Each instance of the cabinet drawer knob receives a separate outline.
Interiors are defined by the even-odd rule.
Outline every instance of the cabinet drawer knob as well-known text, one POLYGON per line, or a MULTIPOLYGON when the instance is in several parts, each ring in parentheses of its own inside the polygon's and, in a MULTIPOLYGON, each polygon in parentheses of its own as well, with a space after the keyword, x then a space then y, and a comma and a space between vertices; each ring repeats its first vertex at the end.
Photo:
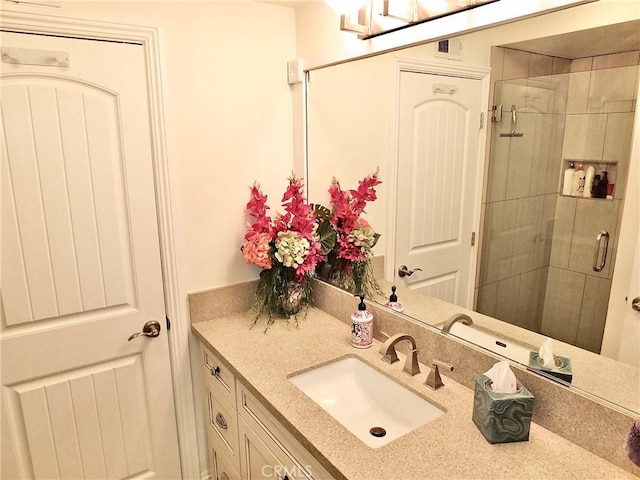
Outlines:
POLYGON ((216 367, 211 367, 211 375, 215 376, 219 376, 220 372, 220 367, 218 366, 214 366, 216 367))
POLYGON ((216 424, 221 428, 223 429, 227 429, 228 428, 226 420, 222 414, 223 413, 218 412, 216 415, 215 420, 216 424))
POLYGON ((225 473, 227 472, 222 472, 220 476, 220 480, 229 480, 229 478, 227 474, 225 473))

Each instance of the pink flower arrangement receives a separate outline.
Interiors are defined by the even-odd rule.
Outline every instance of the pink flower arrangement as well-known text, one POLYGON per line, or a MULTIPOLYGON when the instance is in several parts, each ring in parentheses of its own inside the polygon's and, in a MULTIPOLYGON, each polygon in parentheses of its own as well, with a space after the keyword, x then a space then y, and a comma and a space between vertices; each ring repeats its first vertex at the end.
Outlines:
POLYGON ((256 320, 266 309, 269 313, 271 322, 271 313, 288 316, 297 313, 298 307, 311 304, 311 292, 308 280, 310 276, 314 275, 317 264, 324 259, 321 246, 316 233, 318 222, 312 206, 307 203, 303 194, 304 182, 293 173, 281 201, 285 214, 278 214, 272 219, 268 214, 267 196, 263 194, 257 182, 251 188, 251 198, 247 205, 247 210, 254 222, 247 225, 248 229, 243 241, 241 249, 246 262, 254 264, 263 269, 261 273, 253 309, 256 320), (292 305, 291 298, 299 300, 292 305))
POLYGON ((330 196, 333 207, 331 221, 337 232, 337 242, 338 246, 337 257, 355 262, 356 261, 365 262, 372 257, 371 249, 376 243, 378 238, 368 222, 361 217, 367 203, 377 199, 375 187, 382 182, 378 179, 379 170, 377 170, 360 181, 357 190, 342 191, 339 181, 334 178, 329 189, 330 196))
POLYGON ((251 217, 255 219, 254 223, 248 225, 248 231, 244 238, 242 246, 242 252, 247 263, 252 263, 264 269, 270 269, 276 261, 295 270, 297 281, 301 282, 305 275, 313 272, 318 262, 323 258, 320 244, 314 237, 314 233, 317 226, 316 218, 312 207, 305 201, 303 193, 303 181, 293 174, 289 179, 289 184, 282 199, 282 203, 285 213, 272 220, 266 213, 269 208, 266 203, 268 197, 263 194, 257 182, 251 188, 251 199, 246 206, 251 217))
POLYGON ((325 261, 319 270, 319 274, 322 279, 358 294, 364 294, 368 296, 382 293, 373 275, 369 261, 373 256, 373 249, 380 236, 362 216, 367 203, 377 199, 375 187, 381 183, 378 177, 379 173, 378 169, 360 181, 357 190, 343 190, 338 180, 334 178, 329 189, 331 208, 328 214, 329 221, 336 233, 336 238, 334 246, 328 253, 325 261))

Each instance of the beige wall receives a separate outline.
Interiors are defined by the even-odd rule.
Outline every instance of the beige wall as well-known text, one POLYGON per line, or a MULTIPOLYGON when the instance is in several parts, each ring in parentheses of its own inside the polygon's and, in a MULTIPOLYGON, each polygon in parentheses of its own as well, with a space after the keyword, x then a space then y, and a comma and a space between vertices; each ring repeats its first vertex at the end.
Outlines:
POLYGON ((239 252, 246 221, 244 207, 248 199, 248 186, 258 179, 272 203, 280 200, 293 165, 293 139, 292 96, 286 77, 286 61, 295 57, 295 17, 291 8, 256 2, 77 2, 66 2, 54 13, 77 17, 113 20, 117 22, 155 26, 159 27, 164 73, 164 96, 173 206, 183 300, 189 292, 255 278, 258 272, 255 267, 245 264, 239 252))

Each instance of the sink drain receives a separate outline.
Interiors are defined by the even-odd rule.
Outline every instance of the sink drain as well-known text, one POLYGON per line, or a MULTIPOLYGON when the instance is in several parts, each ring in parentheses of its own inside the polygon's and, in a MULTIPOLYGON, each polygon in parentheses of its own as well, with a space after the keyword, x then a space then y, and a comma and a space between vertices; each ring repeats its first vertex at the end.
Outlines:
POLYGON ((380 427, 372 427, 370 430, 370 434, 375 437, 383 437, 386 435, 386 431, 384 428, 380 427))

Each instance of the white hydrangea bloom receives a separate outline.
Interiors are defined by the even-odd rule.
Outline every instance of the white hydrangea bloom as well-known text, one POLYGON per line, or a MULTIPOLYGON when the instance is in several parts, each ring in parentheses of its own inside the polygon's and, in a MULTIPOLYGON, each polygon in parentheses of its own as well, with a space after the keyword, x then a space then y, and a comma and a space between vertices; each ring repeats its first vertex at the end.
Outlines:
POLYGON ((372 247, 375 241, 375 233, 373 229, 369 226, 363 226, 359 228, 351 230, 348 236, 348 241, 361 248, 362 251, 368 259, 373 256, 372 247))
POLYGON ((275 256, 277 260, 287 267, 291 267, 295 268, 303 264, 305 258, 309 252, 310 244, 307 239, 299 236, 297 232, 287 230, 278 233, 275 243, 276 249, 275 256))

